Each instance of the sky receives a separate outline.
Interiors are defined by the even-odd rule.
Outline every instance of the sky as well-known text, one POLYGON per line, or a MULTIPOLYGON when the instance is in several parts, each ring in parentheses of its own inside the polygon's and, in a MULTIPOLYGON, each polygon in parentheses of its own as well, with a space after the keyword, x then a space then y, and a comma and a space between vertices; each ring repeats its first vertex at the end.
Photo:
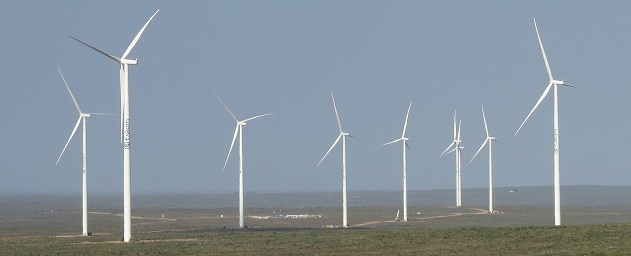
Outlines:
MULTIPOLYGON (((543 101, 516 137, 515 132, 549 83, 533 22, 535 17, 554 77, 580 88, 559 88, 561 185, 631 185, 631 161, 626 147, 631 141, 628 131, 630 102, 631 39, 629 1, 270 1, 6 1, 0 9, 0 116, 2 120, 0 142, 0 193, 81 194, 81 133, 76 134, 59 163, 55 163, 79 116, 58 72, 60 68, 84 112, 120 113, 118 64, 66 36, 71 35, 115 56, 121 56, 142 26, 156 10, 160 10, 128 57, 139 59, 138 65, 130 66, 132 193, 238 192, 238 147, 223 168, 236 124, 213 94, 215 90, 239 120, 270 112, 275 114, 250 121, 244 128, 244 157, 245 191, 252 192, 342 191, 341 144, 336 147, 319 166, 315 166, 339 135, 330 93, 334 93, 343 129, 355 137, 347 140, 348 191, 402 189, 401 144, 375 147, 400 137, 408 104, 412 102, 409 119, 408 186, 409 190, 450 189, 455 187, 455 155, 438 156, 453 140, 453 113, 462 121, 462 188, 488 188, 488 152, 485 148, 472 163, 468 162, 485 139, 481 110, 483 103, 491 135, 503 144, 493 144, 494 187, 551 186, 553 181, 552 93, 543 101)), ((96 116, 88 119, 88 184, 90 193, 122 193, 123 181, 119 116, 96 116)))

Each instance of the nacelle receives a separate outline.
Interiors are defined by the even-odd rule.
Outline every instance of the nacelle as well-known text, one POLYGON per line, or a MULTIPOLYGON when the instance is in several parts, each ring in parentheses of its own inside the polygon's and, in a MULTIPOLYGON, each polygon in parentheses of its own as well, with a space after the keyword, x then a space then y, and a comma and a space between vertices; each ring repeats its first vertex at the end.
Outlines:
POLYGON ((551 82, 552 84, 561 85, 565 84, 564 81, 565 80, 554 80, 554 78, 551 82))
POLYGON ((121 63, 123 64, 132 65, 137 65, 138 63, 138 58, 134 59, 136 60, 125 59, 121 59, 121 63))

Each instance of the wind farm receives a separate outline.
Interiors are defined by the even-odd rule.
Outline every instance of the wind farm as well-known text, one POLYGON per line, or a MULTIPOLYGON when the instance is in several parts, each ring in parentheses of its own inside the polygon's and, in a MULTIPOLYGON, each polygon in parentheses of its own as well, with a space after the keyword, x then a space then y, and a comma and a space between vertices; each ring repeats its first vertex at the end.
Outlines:
POLYGON ((560 202, 561 198, 560 193, 560 144, 559 139, 560 135, 559 128, 558 91, 558 86, 565 86, 574 87, 564 82, 564 80, 556 80, 553 78, 549 63, 541 40, 535 19, 533 19, 537 36, 543 57, 549 79, 549 83, 541 96, 530 112, 519 127, 515 134, 516 136, 528 119, 547 95, 552 88, 553 90, 553 130, 554 146, 553 150, 554 168, 554 193, 555 225, 557 226, 561 225, 561 211, 560 202))
POLYGON ((347 188, 347 174, 346 141, 346 137, 351 135, 343 130, 335 102, 335 98, 332 92, 331 96, 335 113, 338 126, 340 132, 338 136, 329 149, 318 163, 317 165, 318 167, 340 140, 342 140, 342 194, 343 206, 342 204, 343 211, 342 220, 343 218, 342 227, 346 228, 349 227, 348 222, 348 206, 347 199, 348 201, 347 188))
POLYGON ((243 151, 243 128, 247 123, 248 121, 265 116, 272 115, 272 113, 268 113, 252 117, 242 120, 238 120, 235 116, 217 94, 214 90, 213 92, 217 98, 221 103, 230 116, 233 118, 236 123, 235 131, 226 160, 224 164, 224 171, 228 161, 235 142, 238 135, 239 139, 239 227, 244 229, 244 184, 243 151))
POLYGON ((0 117, 3 121, 2 156, 0 163, 0 247, 7 254, 113 255, 124 254, 264 255, 269 254, 421 254, 426 255, 623 254, 631 247, 624 232, 631 221, 628 201, 631 159, 626 148, 631 139, 623 130, 630 125, 628 75, 631 35, 620 30, 631 23, 625 12, 631 3, 584 2, 578 5, 562 2, 504 2, 488 5, 446 2, 351 3, 347 2, 197 2, 184 5, 170 2, 90 3, 9 2, 0 12, 5 21, 0 70, 0 117), (564 127, 564 159, 560 164, 560 126, 564 127), (121 119, 95 117, 93 111, 113 113, 121 119), (116 62, 120 76, 115 76, 111 59, 116 62), (78 133, 84 133, 83 147, 79 147, 78 133), (77 112, 70 112, 69 94, 77 112), (603 139, 603 134, 616 134, 613 139, 603 139), (560 86, 581 89, 558 91, 560 86), (60 88, 60 75, 67 89, 60 88))
POLYGON ((402 144, 403 168, 403 220, 408 222, 407 188, 407 162, 406 151, 409 147, 408 142, 409 138, 405 136, 408 122, 409 113, 411 108, 412 103, 410 103, 407 111, 406 116, 403 127, 403 131, 401 137, 397 139, 378 146, 379 147, 395 143, 401 141, 403 145, 402 144))
POLYGON ((126 59, 137 43, 144 31, 151 21, 159 11, 158 9, 149 19, 140 30, 121 57, 119 58, 113 55, 109 54, 73 37, 68 35, 69 37, 90 48, 115 61, 120 65, 120 122, 121 142, 123 146, 123 167, 124 217, 124 241, 128 243, 131 239, 131 138, 131 129, 129 83, 129 65, 138 65, 138 59, 126 59))
POLYGON ((473 160, 484 147, 488 142, 489 156, 488 155, 489 162, 489 211, 490 213, 494 213, 493 206, 493 182, 492 159, 492 143, 493 141, 497 141, 494 137, 490 136, 488 126, 487 124, 483 105, 482 106, 482 113, 484 124, 486 135, 486 137, 484 141, 481 145, 477 152, 474 155, 469 162, 470 164, 473 160))
POLYGON ((455 161, 456 171, 455 175, 456 179, 456 207, 462 206, 462 194, 461 173, 461 156, 462 152, 461 151, 463 147, 461 145, 462 140, 460 136, 461 128, 461 120, 456 128, 456 111, 454 111, 453 134, 453 140, 451 144, 441 153, 441 157, 452 152, 455 152, 455 161))
POLYGON ((89 118, 93 115, 106 115, 106 113, 85 113, 81 111, 80 107, 62 73, 60 68, 58 68, 60 75, 77 110, 79 114, 79 117, 76 124, 73 129, 71 134, 67 141, 58 158, 56 164, 57 165, 61 159, 68 145, 74 136, 79 126, 82 125, 82 186, 82 236, 88 236, 88 192, 87 165, 87 118, 89 118))

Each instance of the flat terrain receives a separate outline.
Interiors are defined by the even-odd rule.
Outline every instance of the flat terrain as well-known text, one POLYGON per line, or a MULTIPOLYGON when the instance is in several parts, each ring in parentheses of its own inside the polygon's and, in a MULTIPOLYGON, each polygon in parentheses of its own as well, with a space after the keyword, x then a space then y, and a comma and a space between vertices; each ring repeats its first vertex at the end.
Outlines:
MULTIPOLYGON (((238 209, 227 205, 236 203, 234 194, 212 195, 155 195, 134 197, 132 243, 122 243, 122 212, 118 196, 92 196, 90 202, 89 229, 94 235, 89 237, 79 236, 81 229, 80 196, 17 196, 0 197, 0 255, 288 255, 392 255, 401 254, 448 255, 578 255, 596 254, 623 255, 631 251, 631 207, 622 194, 615 197, 603 192, 601 200, 592 199, 578 200, 566 199, 567 206, 562 207, 563 227, 553 227, 553 206, 545 203, 525 203, 519 200, 535 201, 524 187, 517 192, 498 193, 497 213, 488 213, 483 199, 472 198, 462 207, 457 208, 447 205, 436 205, 440 200, 427 205, 416 203, 409 206, 409 221, 394 221, 399 205, 397 192, 357 192, 350 201, 349 216, 350 228, 341 228, 341 207, 328 205, 340 203, 334 193, 278 194, 249 194, 252 207, 246 207, 246 229, 238 229, 238 209), (309 214, 318 218, 291 219, 278 217, 290 214, 309 214)), ((430 191, 423 195, 441 198, 443 191, 430 191)), ((615 195, 619 194, 621 188, 614 188, 615 195)), ((582 189, 587 191, 593 196, 594 190, 582 189)))

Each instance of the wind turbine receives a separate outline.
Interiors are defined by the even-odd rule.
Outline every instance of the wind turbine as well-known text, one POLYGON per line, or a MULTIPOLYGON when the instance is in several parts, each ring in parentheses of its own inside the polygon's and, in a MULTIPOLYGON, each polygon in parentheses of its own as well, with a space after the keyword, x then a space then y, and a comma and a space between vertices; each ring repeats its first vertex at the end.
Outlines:
POLYGON ((379 147, 391 144, 402 141, 403 149, 403 215, 404 213, 403 220, 408 222, 407 209, 407 171, 406 167, 407 163, 406 156, 406 148, 409 148, 408 143, 407 144, 408 139, 406 136, 406 131, 408 120, 410 110, 412 102, 410 103, 408 109, 405 120, 402 133, 401 138, 392 141, 378 146, 379 147))
POLYGON ((343 182, 343 227, 348 228, 347 215, 347 177, 346 154, 346 137, 351 134, 343 131, 340 120, 337 110, 333 94, 332 92, 332 99, 337 121, 340 134, 326 153, 317 165, 318 167, 321 163, 336 145, 340 140, 341 137, 342 141, 342 152, 343 174, 343 178, 342 176, 343 182))
POLYGON ((138 41, 143 32, 151 21, 159 11, 158 9, 149 19, 141 29, 131 43, 127 49, 120 58, 107 53, 92 46, 69 35, 67 36, 119 63, 120 67, 120 86, 121 92, 120 96, 121 110, 121 121, 120 125, 121 131, 121 139, 123 146, 123 154, 124 164, 123 168, 124 184, 124 241, 128 243, 131 239, 131 161, 130 138, 130 130, 131 126, 130 115, 129 92, 129 86, 128 82, 129 74, 129 65, 134 65, 138 64, 138 59, 127 59, 127 57, 138 41))
POLYGON ((239 121, 235 116, 228 108, 214 90, 213 92, 219 100, 226 110, 235 121, 236 123, 235 133, 234 133, 230 148, 224 165, 224 171, 226 166, 236 139, 238 134, 239 138, 239 209, 240 217, 239 222, 240 228, 244 228, 244 186, 243 163, 243 141, 242 137, 243 132, 243 128, 247 123, 249 121, 263 116, 272 115, 272 113, 263 114, 239 121))
POLYGON ((64 83, 79 113, 79 117, 73 130, 60 155, 56 163, 57 166, 65 150, 70 142, 74 136, 80 124, 82 123, 83 139, 82 148, 82 171, 83 175, 82 198, 82 222, 83 226, 82 233, 83 236, 88 236, 87 205, 87 197, 88 193, 87 188, 87 133, 86 120, 93 115, 105 115, 105 113, 83 113, 80 108, 78 103, 75 98, 62 73, 58 67, 59 72, 64 83))
POLYGON ((566 86, 575 87, 565 83, 564 80, 555 80, 552 75, 548 60, 540 37, 535 19, 533 19, 542 54, 550 80, 548 85, 539 99, 525 119, 520 126, 515 134, 516 135, 531 115, 546 96, 552 87, 554 92, 553 128, 554 148, 553 152, 554 160, 554 191, 555 213, 555 225, 557 226, 561 225, 560 198, 560 158, 559 134, 558 111, 558 86, 566 86))
POLYGON ((459 207, 461 206, 461 149, 464 148, 460 145, 462 141, 461 140, 460 136, 461 120, 459 123, 457 128, 456 125, 456 110, 454 113, 454 137, 452 143, 441 153, 441 157, 446 154, 448 154, 455 151, 456 165, 456 206, 459 207))
POLYGON ((493 213, 493 187, 492 164, 492 143, 493 141, 497 141, 495 138, 490 136, 485 116, 484 110, 482 104, 482 112, 485 128, 486 134, 486 138, 479 149, 474 155, 471 159, 470 164, 472 161, 487 143, 488 141, 489 155, 489 213, 493 213))

